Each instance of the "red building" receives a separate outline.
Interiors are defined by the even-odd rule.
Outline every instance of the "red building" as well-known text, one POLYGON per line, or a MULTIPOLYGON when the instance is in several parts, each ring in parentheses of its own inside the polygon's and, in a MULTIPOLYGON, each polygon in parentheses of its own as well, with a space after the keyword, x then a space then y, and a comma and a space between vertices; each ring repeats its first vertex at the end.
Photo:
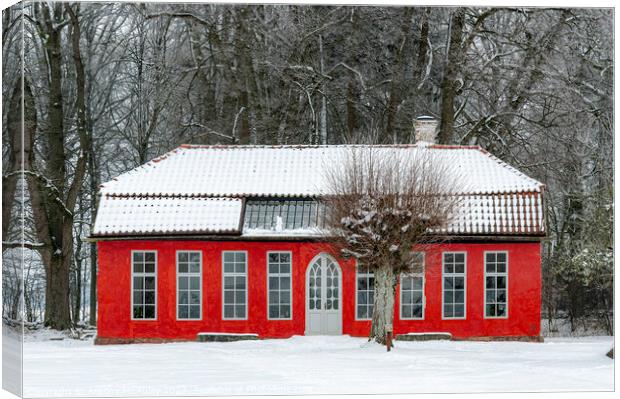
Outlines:
MULTIPOLYGON (((348 334, 362 337, 369 333, 373 304, 373 275, 351 260, 336 259, 329 254, 329 243, 323 232, 324 205, 319 201, 326 191, 325 171, 341 164, 349 150, 365 146, 182 146, 102 185, 100 204, 92 237, 98 241, 98 343, 174 340, 195 340, 198 333, 252 333, 264 338, 309 334, 348 334)), ((423 267, 421 273, 400 276, 395 307, 394 334, 447 332, 457 339, 538 339, 540 332, 541 276, 541 240, 545 235, 543 204, 544 186, 478 147, 424 145, 373 146, 373 151, 380 156, 393 156, 405 152, 426 151, 464 179, 457 215, 445 231, 446 241, 419 249, 417 260, 423 267)))

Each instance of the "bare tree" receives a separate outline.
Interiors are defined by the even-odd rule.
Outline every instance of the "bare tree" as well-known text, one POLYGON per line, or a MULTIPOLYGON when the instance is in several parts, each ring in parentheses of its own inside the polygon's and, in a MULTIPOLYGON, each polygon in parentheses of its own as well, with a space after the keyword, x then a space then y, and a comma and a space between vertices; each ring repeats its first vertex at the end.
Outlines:
POLYGON ((369 339, 386 344, 386 333, 393 323, 395 294, 395 289, 400 273, 411 271, 414 248, 437 240, 439 234, 450 222, 457 198, 449 189, 456 187, 454 180, 446 172, 446 165, 438 162, 431 155, 431 150, 424 148, 397 149, 381 148, 374 150, 369 147, 352 150, 343 168, 328 175, 330 190, 326 201, 328 212, 328 229, 334 240, 334 248, 346 257, 353 257, 363 266, 374 272, 375 280, 374 311, 369 339))

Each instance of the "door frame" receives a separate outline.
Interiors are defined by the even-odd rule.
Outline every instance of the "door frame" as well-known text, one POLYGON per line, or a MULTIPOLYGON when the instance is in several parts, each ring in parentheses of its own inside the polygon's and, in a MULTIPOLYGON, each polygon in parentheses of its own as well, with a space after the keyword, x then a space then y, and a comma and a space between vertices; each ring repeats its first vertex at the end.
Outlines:
MULTIPOLYGON (((340 317, 339 323, 340 327, 340 331, 339 335, 342 335, 343 326, 342 319, 344 303, 343 302, 343 292, 342 288, 343 282, 343 278, 342 269, 335 258, 326 252, 320 252, 312 258, 306 267, 304 285, 305 283, 305 312, 305 320, 304 335, 308 335, 309 317, 309 274, 311 266, 320 258, 329 258, 335 265, 339 275, 338 282, 338 298, 340 317)), ((327 293, 322 289, 323 295, 327 293)), ((323 296, 322 298, 321 297, 323 303, 323 296)))

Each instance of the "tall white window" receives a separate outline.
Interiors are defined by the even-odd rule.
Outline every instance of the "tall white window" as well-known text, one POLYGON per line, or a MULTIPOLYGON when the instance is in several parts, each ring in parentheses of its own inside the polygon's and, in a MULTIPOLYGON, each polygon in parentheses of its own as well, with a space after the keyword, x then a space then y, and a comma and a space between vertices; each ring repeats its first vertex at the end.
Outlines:
POLYGON ((225 251, 223 254, 223 319, 247 319, 247 257, 246 252, 236 251, 225 251))
POLYGON ((291 252, 268 252, 268 319, 291 319, 291 252))
POLYGON ((356 287, 356 318, 361 320, 372 319, 374 307, 374 273, 364 266, 359 265, 357 266, 356 287))
POLYGON ((400 319, 422 319, 424 316, 424 282, 425 260, 424 252, 417 252, 413 254, 413 260, 410 272, 401 274, 400 283, 400 300, 401 306, 400 319))
POLYGON ((202 260, 200 251, 177 251, 177 319, 197 320, 201 318, 201 278, 202 260))
POLYGON ((463 252, 448 252, 443 254, 443 318, 450 319, 450 318, 461 319, 466 317, 465 305, 466 301, 466 254, 463 252))
POLYGON ((507 292, 508 282, 508 265, 507 252, 485 252, 485 317, 490 318, 503 318, 507 317, 508 307, 508 296, 507 292))
POLYGON ((132 251, 132 319, 152 320, 156 319, 156 251, 132 251))

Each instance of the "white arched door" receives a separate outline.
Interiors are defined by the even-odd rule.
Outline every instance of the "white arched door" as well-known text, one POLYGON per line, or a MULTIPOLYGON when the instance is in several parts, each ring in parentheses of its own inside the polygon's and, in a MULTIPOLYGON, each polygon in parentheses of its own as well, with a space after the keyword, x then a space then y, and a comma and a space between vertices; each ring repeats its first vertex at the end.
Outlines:
POLYGON ((306 335, 337 335, 342 334, 342 302, 341 297, 342 287, 340 267, 334 259, 326 254, 319 254, 309 264, 306 275, 306 335))

